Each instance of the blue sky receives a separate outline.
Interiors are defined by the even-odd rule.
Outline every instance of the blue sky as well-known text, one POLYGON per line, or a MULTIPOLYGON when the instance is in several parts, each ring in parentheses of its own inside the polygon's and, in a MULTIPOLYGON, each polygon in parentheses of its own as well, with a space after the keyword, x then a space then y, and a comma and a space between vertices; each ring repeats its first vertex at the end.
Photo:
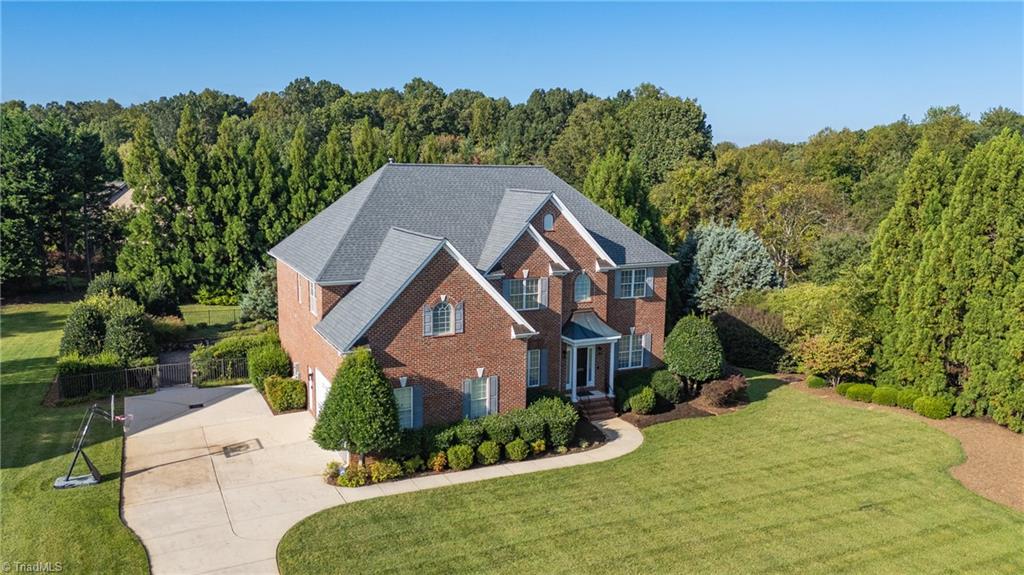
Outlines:
POLYGON ((861 128, 907 116, 918 121, 929 106, 958 104, 974 118, 995 105, 1024 109, 1024 4, 483 4, 167 4, 16 4, 2 2, 2 98, 37 102, 113 98, 126 104, 208 87, 250 98, 262 91, 279 90, 297 76, 331 80, 353 90, 401 85, 418 75, 450 90, 466 86, 520 103, 533 88, 578 87, 604 97, 647 80, 674 94, 696 98, 708 114, 716 140, 750 144, 767 138, 800 141, 824 126, 861 128))

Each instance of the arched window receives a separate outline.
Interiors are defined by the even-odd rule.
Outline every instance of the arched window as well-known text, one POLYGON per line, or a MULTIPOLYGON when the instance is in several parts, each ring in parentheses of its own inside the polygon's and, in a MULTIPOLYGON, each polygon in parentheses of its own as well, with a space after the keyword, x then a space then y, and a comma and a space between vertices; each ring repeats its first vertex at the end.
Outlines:
POLYGON ((553 215, 549 213, 544 216, 543 223, 544 231, 552 231, 554 226, 553 215))
POLYGON ((433 308, 432 317, 433 335, 440 335, 449 334, 453 333, 452 310, 452 306, 444 300, 433 308))
POLYGON ((589 301, 591 298, 591 281, 589 277, 585 272, 581 272, 575 279, 574 288, 574 301, 577 302, 589 301))

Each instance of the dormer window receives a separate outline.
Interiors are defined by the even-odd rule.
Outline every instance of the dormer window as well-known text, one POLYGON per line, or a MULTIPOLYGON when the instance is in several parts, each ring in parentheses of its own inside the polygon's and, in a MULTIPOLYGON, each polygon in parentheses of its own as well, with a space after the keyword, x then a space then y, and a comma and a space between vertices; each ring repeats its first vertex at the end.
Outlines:
POLYGON ((553 215, 549 213, 544 215, 543 222, 543 227, 544 231, 552 231, 554 227, 554 220, 553 215))
POLYGON ((432 313, 433 335, 445 335, 453 333, 452 311, 452 307, 447 301, 442 301, 434 307, 432 313))

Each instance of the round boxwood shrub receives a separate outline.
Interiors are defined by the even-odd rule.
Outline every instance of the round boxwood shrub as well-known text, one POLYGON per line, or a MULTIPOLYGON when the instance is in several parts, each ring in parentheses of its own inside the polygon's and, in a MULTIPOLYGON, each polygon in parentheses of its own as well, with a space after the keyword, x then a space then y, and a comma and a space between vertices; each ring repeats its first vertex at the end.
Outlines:
POLYGON ((682 396, 680 382, 675 375, 666 370, 660 370, 653 373, 651 380, 651 386, 658 399, 666 403, 675 404, 681 402, 682 396))
POLYGON ((515 439, 516 431, 516 425, 510 416, 503 414, 494 414, 484 417, 481 421, 488 438, 502 445, 507 444, 515 439))
POLYGON ((871 402, 876 404, 892 406, 896 405, 899 393, 897 388, 889 386, 879 386, 874 391, 871 398, 871 402))
POLYGON ((66 355, 72 353, 76 353, 86 356, 97 354, 101 352, 104 344, 105 326, 103 315, 97 307, 85 302, 81 302, 74 305, 66 321, 64 330, 60 344, 60 355, 66 355))
POLYGON ((838 384, 835 388, 837 394, 844 396, 846 396, 849 388, 856 384, 853 382, 846 382, 838 384))
POLYGON ((915 400, 913 407, 914 411, 923 416, 933 419, 944 419, 950 417, 952 413, 952 405, 950 401, 941 397, 922 396, 915 400))
POLYGON ((138 296, 134 286, 124 277, 114 272, 105 272, 95 276, 88 284, 85 294, 86 298, 99 295, 126 297, 135 300, 138 296))
POLYGON ((493 440, 488 440, 481 443, 477 450, 477 461, 482 465, 492 465, 496 463, 500 460, 501 452, 501 446, 493 440))
POLYGON ((459 443, 467 445, 474 449, 480 445, 484 439, 485 430, 483 426, 479 420, 464 420, 454 427, 455 436, 459 443))
POLYGON ((656 401, 656 397, 653 388, 649 386, 645 386, 632 396, 630 400, 630 406, 633 412, 643 415, 651 413, 655 407, 656 401))
POLYGON ((149 320, 140 305, 133 301, 119 297, 110 299, 105 315, 105 328, 104 351, 117 355, 124 361, 129 362, 136 359, 155 354, 155 345, 149 320))
POLYGON ((691 384, 696 384, 711 380, 720 375, 723 358, 723 349, 713 324, 709 319, 691 315, 680 319, 665 340, 664 356, 669 371, 691 384))
POLYGON ((307 396, 304 381, 272 375, 264 379, 264 388, 267 401, 275 411, 280 412, 305 408, 307 396))
POLYGON ((474 450, 470 445, 464 444, 459 444, 448 449, 447 454, 447 461, 450 468, 457 471, 465 470, 472 466, 474 457, 474 450))
POLYGON ((514 421, 519 437, 528 443, 532 443, 538 440, 543 440, 545 436, 544 429, 544 421, 535 412, 528 409, 518 409, 509 414, 510 418, 514 421))
POLYGON ((271 376, 287 377, 290 373, 292 368, 290 359, 285 351, 278 344, 266 344, 249 350, 247 356, 249 379, 253 386, 260 391, 264 391, 264 381, 271 376))
POLYGON ((819 376, 815 375, 811 375, 806 378, 806 383, 809 388, 816 389, 824 388, 828 386, 828 382, 823 378, 819 376))
POLYGON ((530 449, 529 445, 522 439, 516 439, 505 445, 506 457, 512 461, 522 461, 529 455, 530 449))
POLYGON ((867 402, 871 402, 874 393, 876 388, 873 385, 864 383, 857 383, 847 388, 846 397, 856 401, 867 402))
POLYGON ((921 392, 913 388, 907 388, 899 391, 897 398, 897 406, 907 409, 914 409, 914 402, 923 395, 921 392))

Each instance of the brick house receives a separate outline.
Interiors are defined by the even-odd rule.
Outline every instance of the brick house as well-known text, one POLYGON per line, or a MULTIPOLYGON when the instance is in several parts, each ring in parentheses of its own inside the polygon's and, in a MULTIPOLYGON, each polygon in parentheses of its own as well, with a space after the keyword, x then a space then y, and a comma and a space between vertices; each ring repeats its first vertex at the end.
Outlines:
POLYGON ((660 364, 664 341, 667 267, 675 261, 546 169, 534 166, 431 165, 388 163, 269 251, 276 260, 280 340, 294 363, 294 376, 306 379, 310 409, 315 416, 346 353, 367 345, 393 384, 402 425, 409 428, 525 407, 528 387, 559 389, 577 401, 613 398, 617 373, 660 364))

